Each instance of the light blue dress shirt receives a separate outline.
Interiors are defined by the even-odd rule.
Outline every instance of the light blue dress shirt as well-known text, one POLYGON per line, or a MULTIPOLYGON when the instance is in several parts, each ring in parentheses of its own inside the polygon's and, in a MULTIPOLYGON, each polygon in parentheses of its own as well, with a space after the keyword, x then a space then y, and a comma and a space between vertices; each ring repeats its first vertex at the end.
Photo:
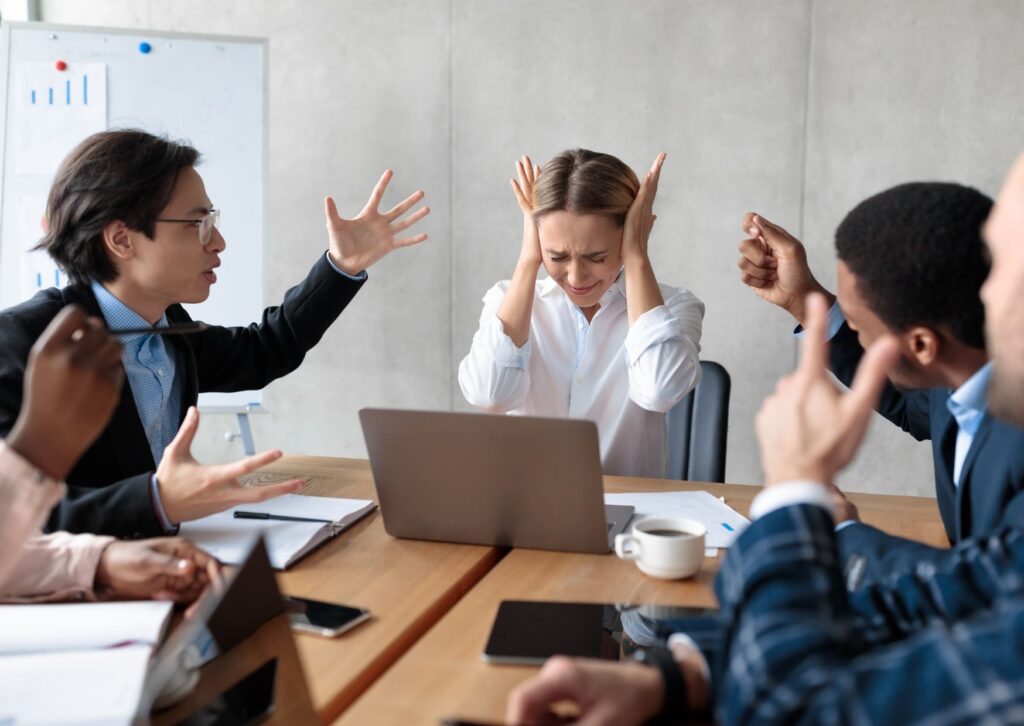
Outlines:
MULTIPOLYGON (((128 384, 132 392, 138 414, 148 441, 155 466, 159 466, 164 450, 176 436, 181 413, 182 383, 180 376, 176 376, 177 356, 168 346, 163 337, 157 334, 137 334, 120 338, 124 348, 122 358, 128 384)), ((149 322, 128 307, 98 282, 92 281, 91 287, 108 327, 112 329, 149 326, 149 322)), ((177 529, 167 516, 160 497, 155 474, 150 483, 153 506, 158 519, 167 534, 177 529)), ((166 327, 169 323, 164 315, 154 327, 166 327)))
POLYGON ((956 421, 958 429, 955 445, 953 480, 956 486, 959 487, 963 466, 974 438, 987 412, 987 393, 992 373, 992 363, 989 362, 977 371, 949 396, 946 402, 946 406, 956 421))

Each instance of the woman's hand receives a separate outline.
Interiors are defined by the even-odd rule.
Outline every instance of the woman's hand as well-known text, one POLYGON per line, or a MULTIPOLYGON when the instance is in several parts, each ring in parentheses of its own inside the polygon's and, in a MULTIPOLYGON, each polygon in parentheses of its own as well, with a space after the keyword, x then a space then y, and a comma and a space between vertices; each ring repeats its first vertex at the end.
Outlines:
POLYGON ((509 179, 518 203, 523 215, 523 232, 522 247, 519 260, 521 264, 526 264, 538 269, 542 261, 540 246, 538 226, 533 216, 533 189, 540 172, 540 168, 534 165, 528 156, 524 155, 521 159, 516 162, 517 179, 509 179))
POLYGON ((648 240, 656 218, 653 212, 653 205, 657 190, 661 169, 666 157, 666 153, 660 153, 656 158, 650 170, 644 178, 636 197, 627 213, 623 231, 622 252, 623 265, 628 268, 632 265, 648 265, 648 240))

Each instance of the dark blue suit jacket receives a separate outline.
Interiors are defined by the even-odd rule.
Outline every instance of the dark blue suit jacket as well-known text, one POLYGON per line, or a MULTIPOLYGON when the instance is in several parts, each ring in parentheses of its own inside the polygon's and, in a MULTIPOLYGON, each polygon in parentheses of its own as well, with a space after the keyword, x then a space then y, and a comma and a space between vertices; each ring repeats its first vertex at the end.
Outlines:
POLYGON ((719 650, 711 658, 716 721, 722 724, 794 724, 799 723, 916 724, 1021 723, 1024 713, 1024 531, 1002 528, 988 539, 974 538, 950 550, 933 550, 933 558, 909 572, 849 595, 844 589, 831 515, 825 510, 808 504, 777 509, 752 523, 729 550, 715 584, 721 607, 719 650))
MULTIPOLYGON (((167 338, 185 365, 176 375, 183 376, 181 415, 197 402, 199 392, 259 389, 295 369, 364 284, 336 273, 322 254, 304 281, 286 292, 282 305, 265 309, 261 322, 244 327, 211 326, 199 334, 167 338)), ((123 538, 138 538, 165 534, 150 499, 150 479, 155 467, 144 428, 138 415, 130 385, 126 380, 112 420, 67 476, 68 495, 52 512, 47 529, 107 534, 123 538)), ((61 308, 74 302, 102 320, 102 313, 89 285, 72 285, 66 288, 45 290, 19 305, 0 312, 0 436, 8 434, 20 411, 27 358, 32 345, 61 308)), ((191 318, 179 304, 166 310, 170 323, 188 322, 191 318)))
MULTIPOLYGON (((1024 527, 1024 430, 987 415, 983 418, 963 465, 959 489, 953 482, 952 474, 957 426, 945 403, 951 392, 947 389, 902 391, 887 383, 877 408, 881 414, 917 439, 932 441, 938 507, 950 542, 957 543, 971 537, 986 537, 1002 524, 1024 527)), ((869 525, 857 523, 843 527, 838 536, 840 552, 848 570, 857 575, 848 584, 876 580, 886 573, 909 569, 923 557, 928 558, 934 551, 915 542, 888 535, 869 525)), ((837 378, 847 386, 851 383, 863 351, 854 332, 845 324, 831 341, 830 366, 837 378)))

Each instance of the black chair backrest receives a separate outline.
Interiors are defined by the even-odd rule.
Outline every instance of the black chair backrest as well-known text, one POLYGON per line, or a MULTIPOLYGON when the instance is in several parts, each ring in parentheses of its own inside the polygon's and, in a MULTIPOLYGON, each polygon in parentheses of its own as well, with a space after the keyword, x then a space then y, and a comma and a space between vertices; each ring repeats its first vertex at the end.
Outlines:
POLYGON ((698 386, 667 414, 668 454, 667 478, 692 481, 715 482, 724 482, 727 444, 728 412, 731 384, 730 376, 722 365, 711 361, 701 361, 702 379, 698 386))

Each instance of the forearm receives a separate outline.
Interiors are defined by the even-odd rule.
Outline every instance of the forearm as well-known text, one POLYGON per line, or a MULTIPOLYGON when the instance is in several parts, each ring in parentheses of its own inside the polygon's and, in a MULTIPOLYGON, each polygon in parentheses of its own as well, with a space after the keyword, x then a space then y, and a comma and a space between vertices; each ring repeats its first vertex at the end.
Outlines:
POLYGON ((624 268, 626 287, 627 309, 629 322, 631 326, 646 312, 664 304, 663 299, 653 269, 648 258, 644 256, 625 261, 624 268))
POLYGON ((66 599, 73 597, 95 598, 94 586, 97 568, 103 552, 114 538, 87 534, 73 535, 65 532, 33 537, 26 542, 16 565, 0 589, 0 600, 21 600, 66 599))
POLYGON ((54 508, 46 527, 48 532, 63 531, 103 534, 126 539, 161 536, 166 532, 154 510, 151 492, 151 471, 97 488, 69 486, 66 497, 54 508))
POLYGON ((531 260, 521 258, 517 265, 505 296, 497 312, 497 317, 501 320, 505 334, 509 336, 517 348, 521 348, 529 340, 530 325, 539 264, 531 260))

